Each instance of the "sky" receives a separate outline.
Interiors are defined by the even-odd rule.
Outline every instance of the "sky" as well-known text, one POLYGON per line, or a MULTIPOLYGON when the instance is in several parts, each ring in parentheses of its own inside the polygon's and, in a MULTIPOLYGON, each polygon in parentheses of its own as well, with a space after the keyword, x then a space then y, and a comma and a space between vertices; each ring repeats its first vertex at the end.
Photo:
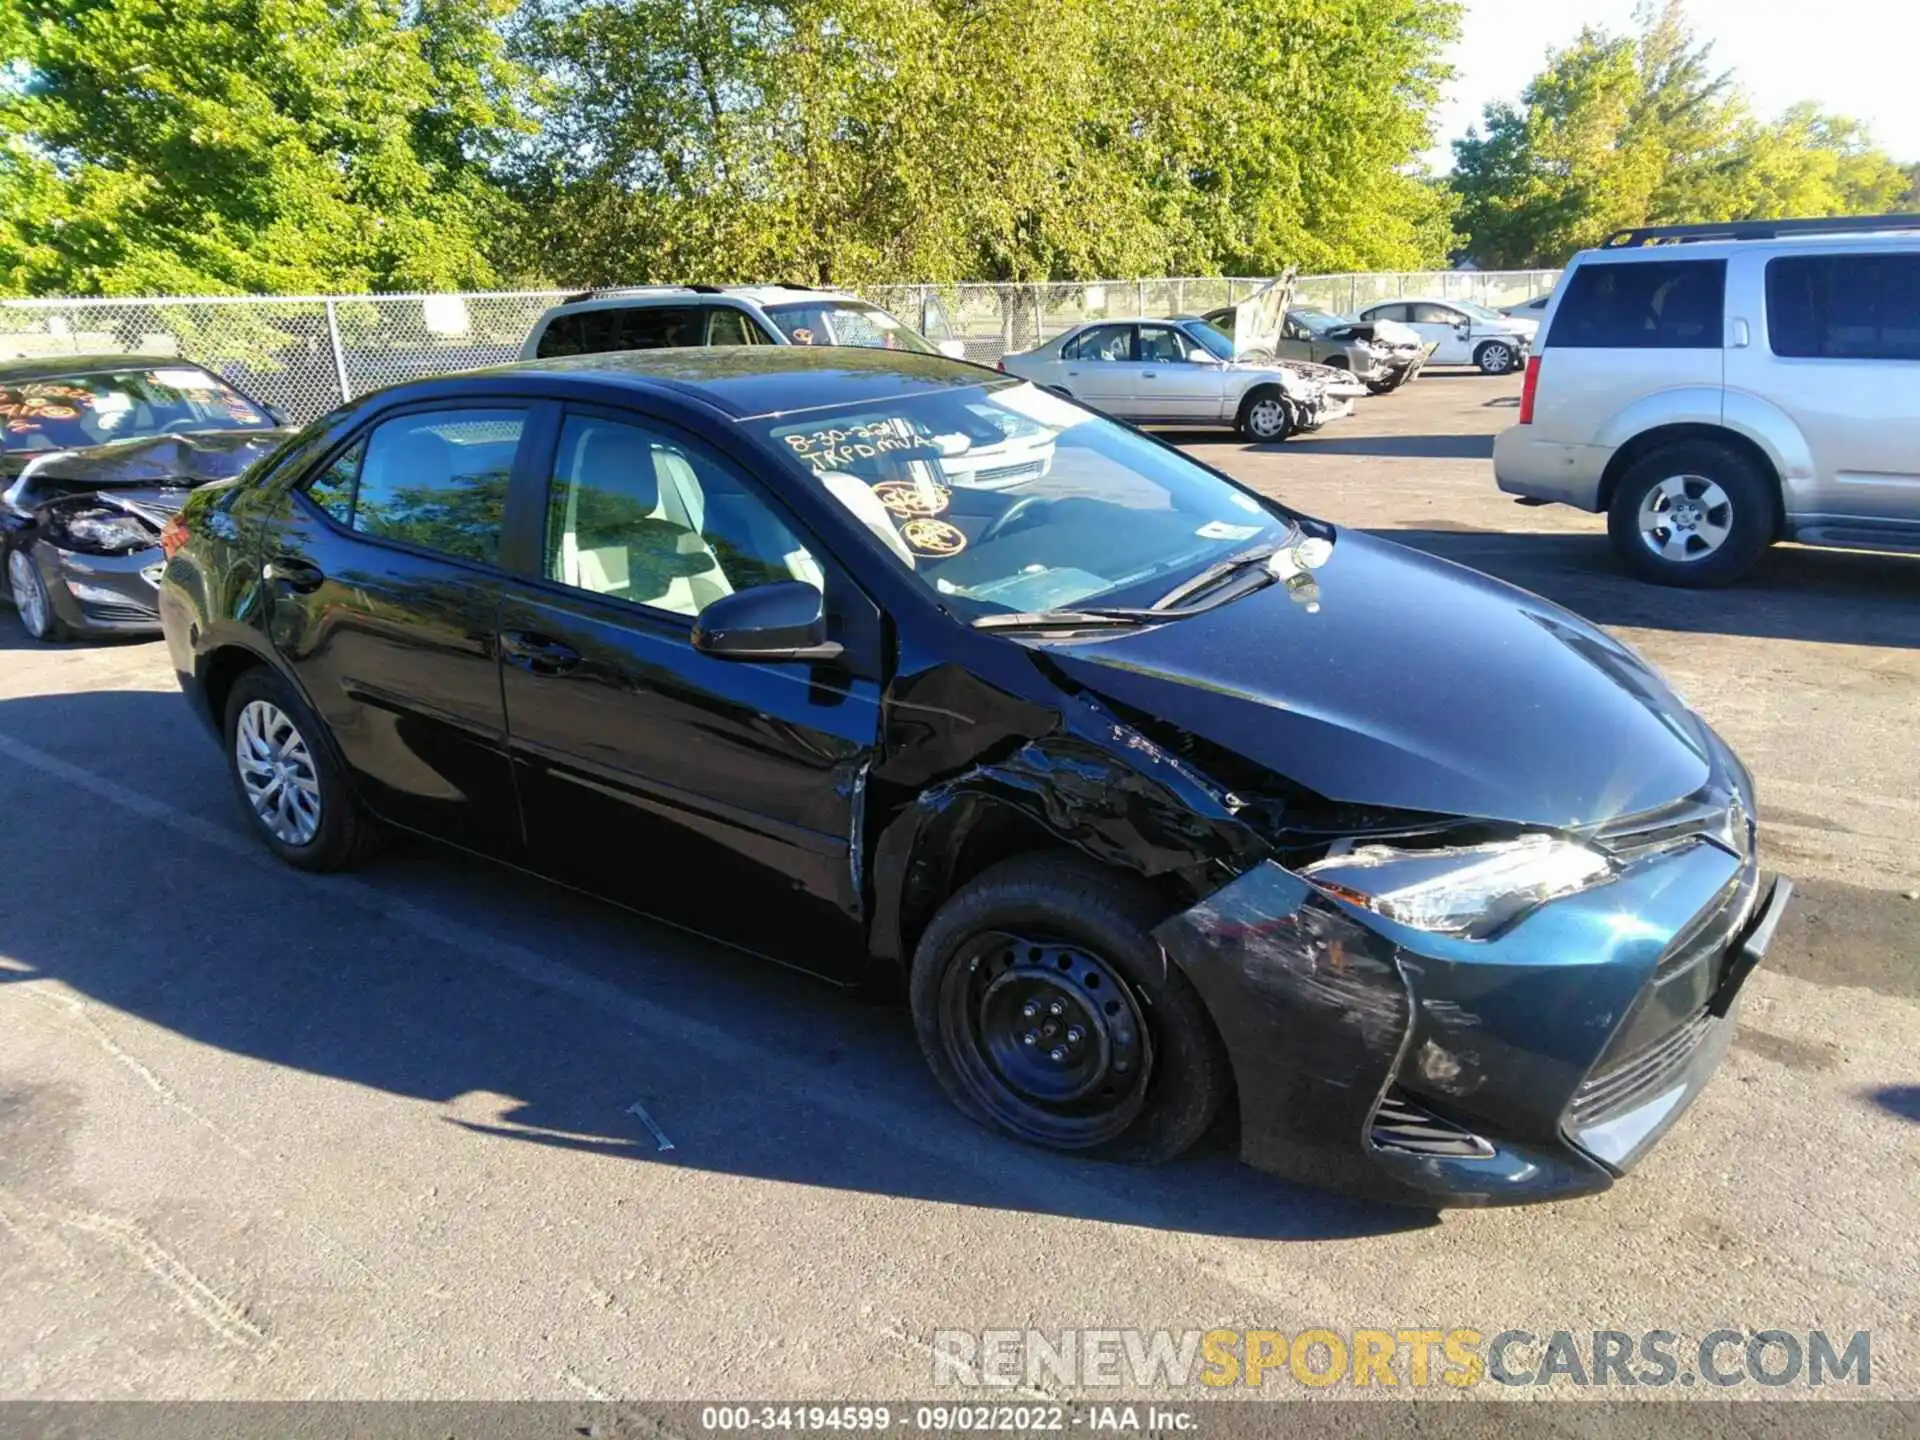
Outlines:
MULTIPOLYGON (((1714 41, 1713 59, 1721 69, 1732 69, 1759 112, 1773 114, 1802 98, 1868 123, 1875 141, 1901 163, 1920 160, 1920 0, 1689 0, 1687 8, 1696 37, 1714 41)), ((1464 134, 1490 100, 1513 99, 1540 68, 1548 49, 1570 44, 1585 24, 1625 33, 1632 29, 1633 0, 1467 0, 1462 38, 1449 57, 1457 72, 1438 117, 1438 146, 1427 158, 1438 169, 1451 168, 1451 151, 1445 143, 1464 134)))

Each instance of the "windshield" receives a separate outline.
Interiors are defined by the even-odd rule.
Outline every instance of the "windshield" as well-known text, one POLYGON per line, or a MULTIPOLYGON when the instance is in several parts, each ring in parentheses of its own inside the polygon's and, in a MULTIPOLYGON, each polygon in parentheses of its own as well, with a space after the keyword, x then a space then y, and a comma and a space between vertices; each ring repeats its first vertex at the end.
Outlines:
POLYGON ((1475 302, 1459 301, 1450 301, 1452 306, 1477 319, 1496 321, 1502 321, 1509 318, 1475 302))
POLYGON ((885 311, 862 302, 837 300, 785 304, 765 307, 765 312, 791 343, 798 345, 833 345, 909 351, 926 354, 939 354, 936 348, 885 311))
POLYGON ((821 485, 881 540, 898 561, 960 618, 1054 610, 1093 601, 1108 604, 1146 603, 1214 563, 1288 534, 1289 518, 1180 454, 1030 384, 943 391, 800 420, 758 421, 759 431, 800 476, 821 485))
POLYGON ((1358 323, 1354 321, 1315 309, 1296 309, 1288 313, 1296 322, 1313 331, 1323 331, 1339 325, 1358 323))
POLYGON ((190 366, 162 366, 74 374, 27 381, 0 381, 0 446, 9 451, 50 451, 88 447, 115 440, 192 431, 270 428, 275 422, 250 401, 212 374, 190 366))
POLYGON ((1203 320, 1184 326, 1185 333, 1216 358, 1230 361, 1234 356, 1234 348, 1230 337, 1212 322, 1203 320))

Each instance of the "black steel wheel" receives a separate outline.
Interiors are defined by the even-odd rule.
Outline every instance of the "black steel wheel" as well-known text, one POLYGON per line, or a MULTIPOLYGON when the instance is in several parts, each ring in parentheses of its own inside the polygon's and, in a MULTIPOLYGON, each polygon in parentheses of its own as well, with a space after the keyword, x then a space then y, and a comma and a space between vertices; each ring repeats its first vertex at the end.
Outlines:
POLYGON ((1138 998, 1112 965, 1083 946, 1035 936, 985 931, 973 937, 943 972, 940 998, 940 1036, 945 1052, 996 1124, 1026 1139, 1063 1149, 1085 1149, 1115 1140, 1139 1116, 1154 1060, 1150 1032, 1138 998))
POLYGON ((1143 1161, 1170 1160, 1204 1135, 1231 1089, 1227 1061, 1203 1002, 1148 934, 1159 914, 1144 888, 1077 855, 1046 853, 1005 861, 964 886, 937 914, 918 945, 910 984, 922 1052, 949 1095, 963 1112, 1027 1142, 1061 1150, 1143 1161))

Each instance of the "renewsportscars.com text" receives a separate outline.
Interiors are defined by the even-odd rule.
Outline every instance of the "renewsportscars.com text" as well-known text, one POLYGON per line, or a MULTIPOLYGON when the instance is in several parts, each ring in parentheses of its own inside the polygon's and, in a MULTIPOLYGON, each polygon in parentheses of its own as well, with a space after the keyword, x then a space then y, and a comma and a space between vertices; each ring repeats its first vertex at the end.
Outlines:
POLYGON ((933 1382, 940 1387, 1022 1388, 1049 1394, 1062 1389, 1328 1387, 1607 1387, 1866 1386, 1871 1384, 1871 1334, 1862 1330, 1840 1338, 1821 1331, 1719 1329, 1693 1339, 1671 1331, 1487 1331, 1469 1328, 1309 1329, 1292 1332, 1273 1330, 938 1330, 933 1337, 933 1382))

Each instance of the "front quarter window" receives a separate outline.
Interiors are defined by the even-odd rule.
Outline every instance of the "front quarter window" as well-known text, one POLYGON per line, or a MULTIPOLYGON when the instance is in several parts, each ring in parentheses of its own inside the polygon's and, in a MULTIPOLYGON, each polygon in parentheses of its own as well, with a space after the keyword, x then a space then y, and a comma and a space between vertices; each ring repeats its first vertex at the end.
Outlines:
POLYGON ((1030 384, 931 393, 809 417, 758 422, 761 434, 799 481, 824 489, 947 609, 961 619, 1058 609, 1084 603, 1144 603, 1223 559, 1286 535, 1291 519, 1182 455, 1030 384))

